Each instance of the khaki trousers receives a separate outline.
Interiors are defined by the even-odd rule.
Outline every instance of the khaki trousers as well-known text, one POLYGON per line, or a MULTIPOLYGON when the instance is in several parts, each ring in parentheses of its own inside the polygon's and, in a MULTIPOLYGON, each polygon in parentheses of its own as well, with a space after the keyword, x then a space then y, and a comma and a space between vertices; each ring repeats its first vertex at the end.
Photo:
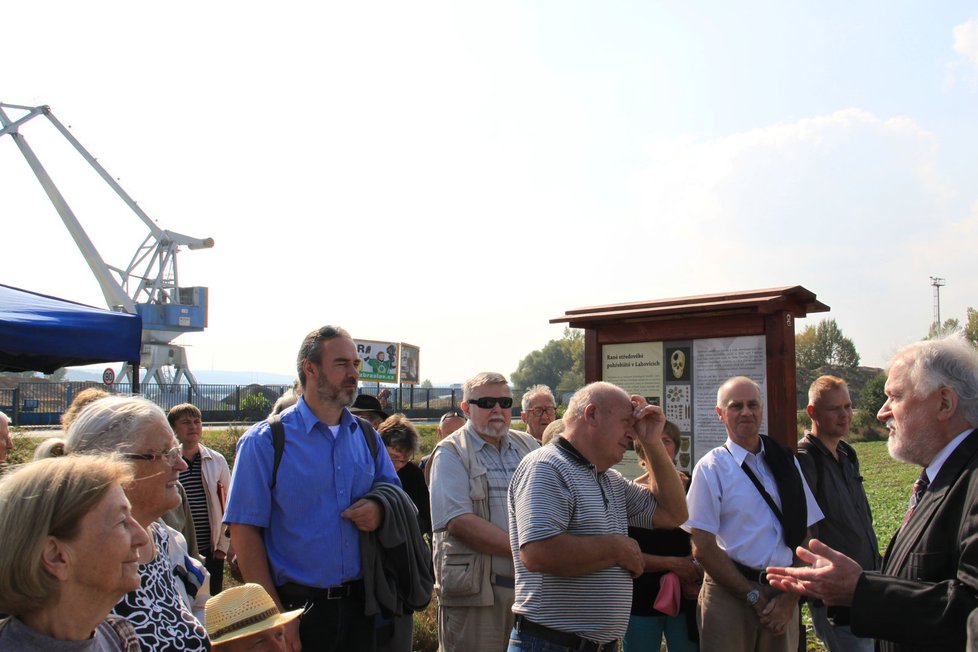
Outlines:
POLYGON ((506 588, 493 585, 494 605, 485 607, 446 607, 439 604, 438 613, 439 652, 506 652, 510 636, 514 623, 512 608, 515 596, 514 589, 506 588))
POLYGON ((704 579, 697 606, 697 622, 700 632, 700 648, 702 652, 796 652, 798 648, 799 622, 799 611, 796 605, 792 621, 787 625, 785 634, 775 636, 760 624, 757 614, 742 596, 735 596, 716 583, 707 575, 704 579))

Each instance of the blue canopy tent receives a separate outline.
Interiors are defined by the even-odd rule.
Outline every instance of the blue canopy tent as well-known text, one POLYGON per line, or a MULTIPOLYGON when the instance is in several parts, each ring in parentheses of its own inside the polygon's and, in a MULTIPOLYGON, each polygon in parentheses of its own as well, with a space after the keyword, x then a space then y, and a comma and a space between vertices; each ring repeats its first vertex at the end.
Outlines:
MULTIPOLYGON (((0 284, 0 371, 37 371, 51 374, 60 367, 108 362, 124 362, 132 364, 133 378, 137 379, 141 347, 142 319, 137 315, 113 312, 23 290, 0 284)), ((138 391, 137 380, 132 390, 138 391)))

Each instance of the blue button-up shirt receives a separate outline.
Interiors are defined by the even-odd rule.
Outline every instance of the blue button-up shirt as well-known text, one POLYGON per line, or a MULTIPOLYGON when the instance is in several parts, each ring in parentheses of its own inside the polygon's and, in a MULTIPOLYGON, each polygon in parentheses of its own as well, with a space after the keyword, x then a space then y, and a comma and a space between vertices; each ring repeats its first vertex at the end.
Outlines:
POLYGON ((330 587, 361 577, 359 532, 351 521, 340 517, 340 513, 367 493, 375 482, 400 483, 383 443, 377 434, 378 456, 373 460, 357 420, 344 408, 336 435, 311 412, 301 397, 297 404, 280 414, 285 430, 285 446, 274 489, 270 490, 274 457, 270 426, 265 421, 253 426, 239 439, 224 522, 264 527, 264 539, 273 581, 277 585, 292 582, 314 587, 330 587))

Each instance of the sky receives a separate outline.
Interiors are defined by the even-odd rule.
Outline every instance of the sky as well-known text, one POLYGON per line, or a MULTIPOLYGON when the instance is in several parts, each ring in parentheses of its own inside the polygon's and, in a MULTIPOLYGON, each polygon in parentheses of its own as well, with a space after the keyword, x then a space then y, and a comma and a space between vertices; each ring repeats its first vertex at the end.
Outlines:
MULTIPOLYGON (((967 307, 978 306, 975 248, 978 233, 978 11, 973 2, 579 2, 188 2, 55 2, 22 4, 0 42, 0 103, 47 106, 162 228, 217 242, 213 249, 179 253, 179 284, 210 287, 209 328, 177 340, 188 347, 191 369, 291 373, 303 334, 326 323, 342 325, 356 338, 407 342, 421 347, 420 376, 437 384, 459 382, 483 369, 512 374, 523 356, 563 334, 550 319, 585 306, 794 285, 805 286, 832 310, 797 321, 796 330, 830 317, 853 339, 865 365, 881 366, 898 347, 924 336, 934 316, 931 277, 942 277, 941 318, 964 318, 967 307)), ((99 285, 10 137, 0 137, 0 283, 103 307, 99 285)), ((124 268, 148 231, 42 117, 20 128, 107 263, 124 268)))

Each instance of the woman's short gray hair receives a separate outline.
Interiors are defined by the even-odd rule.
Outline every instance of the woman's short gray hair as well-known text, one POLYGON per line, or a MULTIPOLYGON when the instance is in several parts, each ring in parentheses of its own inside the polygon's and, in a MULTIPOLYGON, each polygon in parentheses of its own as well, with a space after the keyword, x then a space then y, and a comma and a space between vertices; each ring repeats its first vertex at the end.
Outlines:
POLYGON ((164 424, 170 429, 165 413, 153 402, 139 396, 127 397, 112 396, 95 401, 83 409, 68 429, 65 446, 65 453, 97 453, 130 452, 139 444, 137 435, 151 425, 164 424))
MULTIPOLYGON (((132 479, 132 467, 117 457, 72 456, 47 459, 23 465, 0 481, 0 531, 4 534, 0 551, 0 611, 18 616, 46 607, 59 597, 60 581, 46 571, 42 563, 42 550, 50 535, 69 542, 78 536, 82 519, 98 505, 114 484, 124 485, 132 479)), ((88 560, 79 560, 83 565, 88 560)))

